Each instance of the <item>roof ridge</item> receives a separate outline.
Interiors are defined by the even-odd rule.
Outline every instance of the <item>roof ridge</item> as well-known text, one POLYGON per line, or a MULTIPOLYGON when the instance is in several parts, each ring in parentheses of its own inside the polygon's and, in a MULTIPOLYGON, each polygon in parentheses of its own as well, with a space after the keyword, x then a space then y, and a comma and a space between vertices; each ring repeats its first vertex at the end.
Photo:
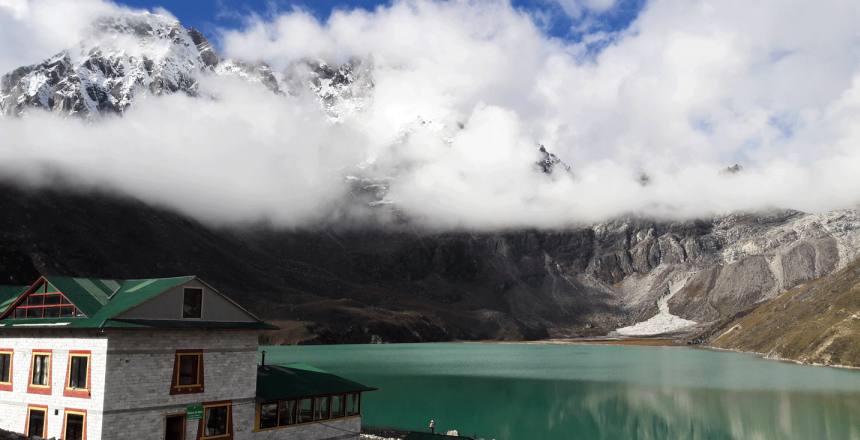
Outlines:
POLYGON ((157 280, 164 280, 184 278, 193 278, 197 275, 179 275, 181 276, 161 277, 138 278, 118 279, 116 280, 126 281, 124 282, 132 281, 136 281, 157 280))
POLYGON ((180 279, 178 278, 196 277, 196 275, 188 275, 183 275, 164 277, 129 278, 109 278, 94 276, 85 276, 63 275, 43 275, 41 276, 47 279, 51 278, 74 279, 104 280, 113 281, 140 281, 156 279, 157 280, 180 279))

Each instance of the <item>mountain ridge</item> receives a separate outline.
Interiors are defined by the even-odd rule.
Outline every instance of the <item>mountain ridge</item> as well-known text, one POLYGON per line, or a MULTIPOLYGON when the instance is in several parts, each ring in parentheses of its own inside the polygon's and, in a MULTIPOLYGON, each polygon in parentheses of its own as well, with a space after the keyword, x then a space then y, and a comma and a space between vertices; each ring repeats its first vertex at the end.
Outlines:
MULTIPOLYGON (((240 303, 267 319, 285 323, 301 323, 304 342, 401 342, 490 339, 516 340, 599 335, 646 320, 660 312, 658 304, 671 290, 675 295, 668 301, 670 313, 704 326, 776 296, 784 290, 846 265, 843 258, 857 257, 852 243, 860 238, 860 213, 853 210, 810 215, 791 211, 776 215, 735 215, 711 221, 671 222, 623 219, 568 230, 521 230, 502 232, 437 232, 417 230, 407 226, 386 229, 329 227, 310 230, 282 230, 265 227, 237 229, 211 227, 184 216, 120 196, 45 189, 27 190, 4 184, 0 204, 0 270, 6 283, 27 283, 39 274, 115 277, 168 276, 193 273, 236 295, 240 303), (708 271, 748 274, 747 278, 731 276, 704 289, 686 281, 708 271), (778 280, 771 268, 786 260, 804 263, 785 266, 790 277, 778 280), (825 237, 834 243, 809 253, 795 251, 825 237), (814 268, 815 259, 832 261, 833 266, 814 268), (715 298, 721 306, 716 314, 710 309, 715 298), (749 285, 749 278, 771 281, 749 285)), ((666 333, 693 333, 697 328, 667 328, 666 333)))
MULTIPOLYGON (((774 299, 783 292, 841 270, 857 258, 860 251, 860 212, 856 209, 811 213, 787 210, 719 215, 709 218, 673 221, 632 215, 589 224, 555 229, 523 228, 497 231, 431 230, 412 224, 388 193, 398 177, 376 169, 373 157, 343 172, 349 200, 387 215, 388 223, 347 226, 334 224, 290 230, 267 227, 218 227, 120 195, 45 188, 28 190, 8 181, 0 186, 0 272, 6 282, 25 283, 44 273, 121 278, 197 274, 236 296, 244 306, 290 329, 275 337, 277 342, 401 342, 486 339, 515 340, 620 334, 693 334, 774 299)), ((265 64, 222 58, 201 32, 152 13, 98 20, 92 38, 42 62, 14 70, 0 79, 0 115, 26 118, 28 112, 46 110, 62 116, 90 118, 96 130, 99 115, 122 115, 140 95, 182 93, 197 97, 199 75, 228 76, 259 83, 276 95, 311 93, 333 125, 366 108, 374 95, 373 62, 358 59, 332 66, 320 60, 298 60, 282 71, 265 64)), ((538 143, 533 162, 522 164, 553 179, 576 178, 576 169, 538 143)), ((403 130, 403 136, 424 128, 445 139, 445 126, 419 117, 403 130)), ((644 171, 637 180, 644 187, 653 181, 644 171)), ((738 164, 728 169, 731 174, 744 172, 738 164)))

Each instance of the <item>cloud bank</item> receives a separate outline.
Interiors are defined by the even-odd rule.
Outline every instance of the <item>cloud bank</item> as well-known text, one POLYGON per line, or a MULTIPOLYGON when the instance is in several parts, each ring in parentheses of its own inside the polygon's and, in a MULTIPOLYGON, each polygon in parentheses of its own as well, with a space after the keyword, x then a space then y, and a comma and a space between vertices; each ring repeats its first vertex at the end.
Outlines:
MULTIPOLYGON (((59 171, 86 188, 107 188, 217 223, 268 221, 280 226, 307 227, 333 221, 361 219, 382 211, 351 206, 347 174, 390 179, 389 201, 414 222, 431 227, 481 229, 528 227, 562 227, 629 214, 674 218, 703 217, 732 211, 783 208, 815 211, 858 206, 860 190, 860 4, 853 1, 792 2, 770 1, 675 2, 656 0, 647 3, 636 20, 599 53, 589 49, 587 37, 574 42, 547 36, 529 13, 497 1, 398 2, 372 10, 336 11, 325 23, 299 9, 268 17, 248 17, 244 28, 224 31, 219 37, 225 55, 284 68, 303 58, 322 59, 334 65, 356 57, 372 63, 375 88, 368 106, 334 124, 309 94, 277 96, 259 85, 235 79, 200 76, 204 98, 177 96, 140 98, 124 116, 89 122, 35 113, 23 118, 0 120, 0 175, 39 185, 59 171), (543 144, 573 167, 573 174, 536 172, 537 144, 543 144), (721 171, 734 162, 745 168, 735 175, 721 171)), ((46 57, 81 35, 92 17, 122 10, 116 5, 93 1, 74 3, 0 1, 0 65, 4 71, 46 57)), ((613 8, 615 1, 569 2, 569 6, 594 10, 613 8)))

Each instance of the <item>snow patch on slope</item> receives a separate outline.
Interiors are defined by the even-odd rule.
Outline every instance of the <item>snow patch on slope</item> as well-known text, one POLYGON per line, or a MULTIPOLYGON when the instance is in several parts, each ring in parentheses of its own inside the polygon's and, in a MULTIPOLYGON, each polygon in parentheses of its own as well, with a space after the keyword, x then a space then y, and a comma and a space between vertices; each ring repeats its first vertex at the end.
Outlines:
POLYGON ((670 283, 669 288, 669 293, 665 295, 658 300, 658 313, 649 319, 630 326, 619 328, 614 331, 619 335, 626 336, 650 336, 678 331, 696 325, 696 322, 679 317, 670 313, 668 302, 674 295, 684 287, 686 280, 678 283, 670 283))

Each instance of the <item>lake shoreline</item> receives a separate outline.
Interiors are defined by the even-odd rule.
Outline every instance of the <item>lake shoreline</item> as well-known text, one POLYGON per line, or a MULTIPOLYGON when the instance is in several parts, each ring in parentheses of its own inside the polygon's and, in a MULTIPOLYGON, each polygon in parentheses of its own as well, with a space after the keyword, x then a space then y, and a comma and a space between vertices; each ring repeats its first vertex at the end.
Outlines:
POLYGON ((854 370, 860 370, 858 366, 834 364, 826 364, 810 362, 805 362, 800 360, 769 355, 758 352, 719 347, 706 344, 689 344, 682 340, 664 337, 634 337, 630 338, 618 337, 590 337, 588 338, 555 338, 542 340, 524 341, 462 341, 468 343, 528 344, 557 345, 595 345, 618 346, 642 346, 665 347, 685 347, 753 355, 765 360, 790 363, 799 365, 854 370))
POLYGON ((806 366, 825 367, 847 370, 860 371, 860 367, 850 365, 830 364, 826 364, 811 362, 805 362, 800 360, 769 355, 760 352, 740 350, 736 349, 719 347, 708 345, 699 345, 699 347, 715 351, 726 352, 730 352, 742 354, 750 354, 765 360, 789 363, 806 366))
POLYGON ((687 346, 688 344, 673 338, 630 338, 608 337, 603 338, 599 337, 590 337, 588 338, 557 338, 534 341, 523 341, 518 343, 535 343, 542 344, 575 345, 579 344, 586 345, 611 345, 634 346, 687 346))

